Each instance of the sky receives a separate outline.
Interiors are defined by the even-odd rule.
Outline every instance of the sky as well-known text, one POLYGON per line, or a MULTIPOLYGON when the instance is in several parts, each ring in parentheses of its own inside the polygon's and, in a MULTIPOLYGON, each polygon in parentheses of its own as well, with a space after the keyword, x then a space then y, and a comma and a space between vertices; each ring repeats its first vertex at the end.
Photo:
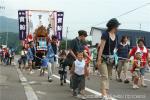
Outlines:
MULTIPOLYGON (((17 11, 20 9, 29 9, 56 10, 60 10, 64 11, 64 30, 63 35, 65 36, 66 31, 66 27, 69 27, 69 31, 68 36, 69 38, 73 38, 77 35, 77 31, 81 29, 83 29, 87 30, 89 35, 91 25, 92 26, 99 27, 103 27, 103 28, 107 27, 105 25, 107 21, 111 18, 113 18, 126 12, 134 9, 138 7, 147 3, 150 3, 150 0, 0 0, 0 1, 4 1, 3 3, 6 7, 4 15, 8 17, 17 19, 17 11), (101 24, 97 25, 97 24, 103 22, 105 23, 101 24)), ((119 20, 121 24, 120 28, 127 29, 140 29, 140 23, 141 25, 141 30, 150 31, 150 4, 146 6, 133 12, 119 18, 117 19, 119 20)))

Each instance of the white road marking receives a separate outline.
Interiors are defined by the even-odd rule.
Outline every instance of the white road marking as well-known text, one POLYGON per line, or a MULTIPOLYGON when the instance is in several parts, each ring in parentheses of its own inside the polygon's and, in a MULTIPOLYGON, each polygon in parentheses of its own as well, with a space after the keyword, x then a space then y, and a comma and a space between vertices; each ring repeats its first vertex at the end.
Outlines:
POLYGON ((31 81, 27 83, 31 84, 36 84, 38 82, 34 81, 31 81))
POLYGON ((36 94, 32 88, 29 84, 28 82, 27 84, 27 79, 25 78, 20 70, 21 69, 19 69, 16 67, 19 77, 19 78, 21 82, 24 87, 25 92, 27 99, 28 100, 38 100, 38 98, 36 94))
POLYGON ((150 83, 150 80, 148 79, 144 79, 145 81, 149 81, 150 83))
MULTIPOLYGON (((86 87, 85 90, 89 92, 98 96, 99 96, 103 95, 101 93, 91 89, 86 87)), ((58 79, 60 79, 60 77, 54 74, 53 76, 58 79)), ((70 81, 68 80, 65 81, 68 83, 70 83, 70 81)), ((116 100, 118 99, 112 98, 112 100, 116 100)))
POLYGON ((46 92, 38 91, 35 92, 42 95, 46 95, 46 92))
MULTIPOLYGON (((150 82, 150 80, 148 79, 143 79, 146 81, 150 82)), ((128 77, 131 79, 133 77, 128 77)))

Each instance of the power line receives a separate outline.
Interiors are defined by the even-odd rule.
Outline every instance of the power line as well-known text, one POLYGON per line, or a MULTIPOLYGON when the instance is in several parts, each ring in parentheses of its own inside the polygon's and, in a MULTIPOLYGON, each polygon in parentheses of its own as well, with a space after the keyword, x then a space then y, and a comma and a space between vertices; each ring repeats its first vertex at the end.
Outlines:
MULTIPOLYGON (((150 5, 150 1, 149 3, 147 3, 143 5, 131 10, 121 14, 115 17, 115 18, 119 18, 123 16, 127 15, 133 12, 146 6, 150 5)), ((108 21, 104 21, 102 22, 101 22, 93 26, 97 26, 105 23, 108 21)))
MULTIPOLYGON (((123 16, 127 15, 133 12, 146 6, 150 5, 150 1, 149 3, 147 3, 138 7, 123 13, 115 17, 115 18, 119 18, 123 16)), ((109 20, 105 20, 107 21, 103 21, 97 24, 93 25, 93 26, 97 26, 105 23, 109 20)), ((91 28, 92 26, 87 26, 89 27, 84 27, 87 28, 91 28)))
MULTIPOLYGON (((128 15, 128 14, 133 12, 146 6, 150 5, 150 1, 149 3, 147 3, 143 5, 131 10, 121 14, 115 17, 115 18, 119 18, 123 16, 128 15)), ((101 22, 93 26, 97 26, 105 23, 108 21, 104 21, 102 22, 101 22)))
POLYGON ((69 28, 67 26, 66 33, 66 49, 67 51, 68 43, 68 36, 69 28))
POLYGON ((131 10, 124 13, 116 17, 118 18, 128 14, 142 8, 146 6, 150 5, 150 3, 147 3, 143 5, 131 10))

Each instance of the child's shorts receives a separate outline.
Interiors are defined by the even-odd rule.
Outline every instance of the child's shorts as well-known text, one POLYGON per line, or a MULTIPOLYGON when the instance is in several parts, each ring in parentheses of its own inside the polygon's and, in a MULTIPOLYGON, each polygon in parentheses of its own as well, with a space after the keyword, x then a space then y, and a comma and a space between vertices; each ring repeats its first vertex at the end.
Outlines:
POLYGON ((134 71, 133 73, 133 77, 140 77, 140 70, 138 71, 134 71))
POLYGON ((41 68, 47 68, 47 66, 41 66, 41 68))
POLYGON ((75 74, 72 76, 73 84, 73 88, 74 90, 78 88, 80 90, 84 90, 85 88, 85 76, 83 75, 79 75, 75 74))
POLYGON ((140 71, 141 75, 144 76, 145 74, 145 68, 141 68, 140 71))
POLYGON ((144 76, 145 72, 145 68, 141 68, 137 71, 136 69, 133 73, 133 76, 139 77, 140 75, 144 76))
POLYGON ((20 65, 22 63, 21 59, 19 59, 18 62, 20 65))

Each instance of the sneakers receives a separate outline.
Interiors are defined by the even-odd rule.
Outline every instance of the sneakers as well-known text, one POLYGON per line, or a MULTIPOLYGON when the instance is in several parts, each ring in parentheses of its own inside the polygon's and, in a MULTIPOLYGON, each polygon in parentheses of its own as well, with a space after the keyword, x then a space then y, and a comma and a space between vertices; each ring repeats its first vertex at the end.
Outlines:
POLYGON ((124 79, 124 82, 125 84, 130 82, 129 81, 127 78, 125 81, 124 79))
POLYGON ((86 97, 80 94, 78 94, 77 97, 78 98, 82 100, 86 100, 86 97))
POLYGON ((63 83, 61 81, 60 85, 63 86, 63 83))
POLYGON ((31 71, 30 70, 30 74, 33 74, 35 72, 31 71))
POLYGON ((66 83, 66 80, 64 80, 64 83, 66 83))
POLYGON ((70 91, 73 92, 73 89, 70 88, 70 91))
POLYGON ((85 96, 81 96, 81 100, 86 100, 86 97, 85 96))
POLYGON ((60 85, 63 86, 63 81, 60 81, 60 85))
POLYGON ((53 81, 52 78, 48 78, 48 82, 52 82, 53 81))
POLYGON ((82 98, 82 96, 83 95, 79 94, 78 93, 77 98, 82 98))
POLYGON ((142 87, 147 87, 147 85, 145 84, 141 84, 142 87))
POLYGON ((122 82, 122 79, 119 79, 116 81, 121 82, 122 82))
POLYGON ((138 89, 140 88, 136 85, 133 85, 133 89, 138 89))
POLYGON ((73 96, 76 97, 77 95, 77 94, 74 90, 73 92, 73 96))

